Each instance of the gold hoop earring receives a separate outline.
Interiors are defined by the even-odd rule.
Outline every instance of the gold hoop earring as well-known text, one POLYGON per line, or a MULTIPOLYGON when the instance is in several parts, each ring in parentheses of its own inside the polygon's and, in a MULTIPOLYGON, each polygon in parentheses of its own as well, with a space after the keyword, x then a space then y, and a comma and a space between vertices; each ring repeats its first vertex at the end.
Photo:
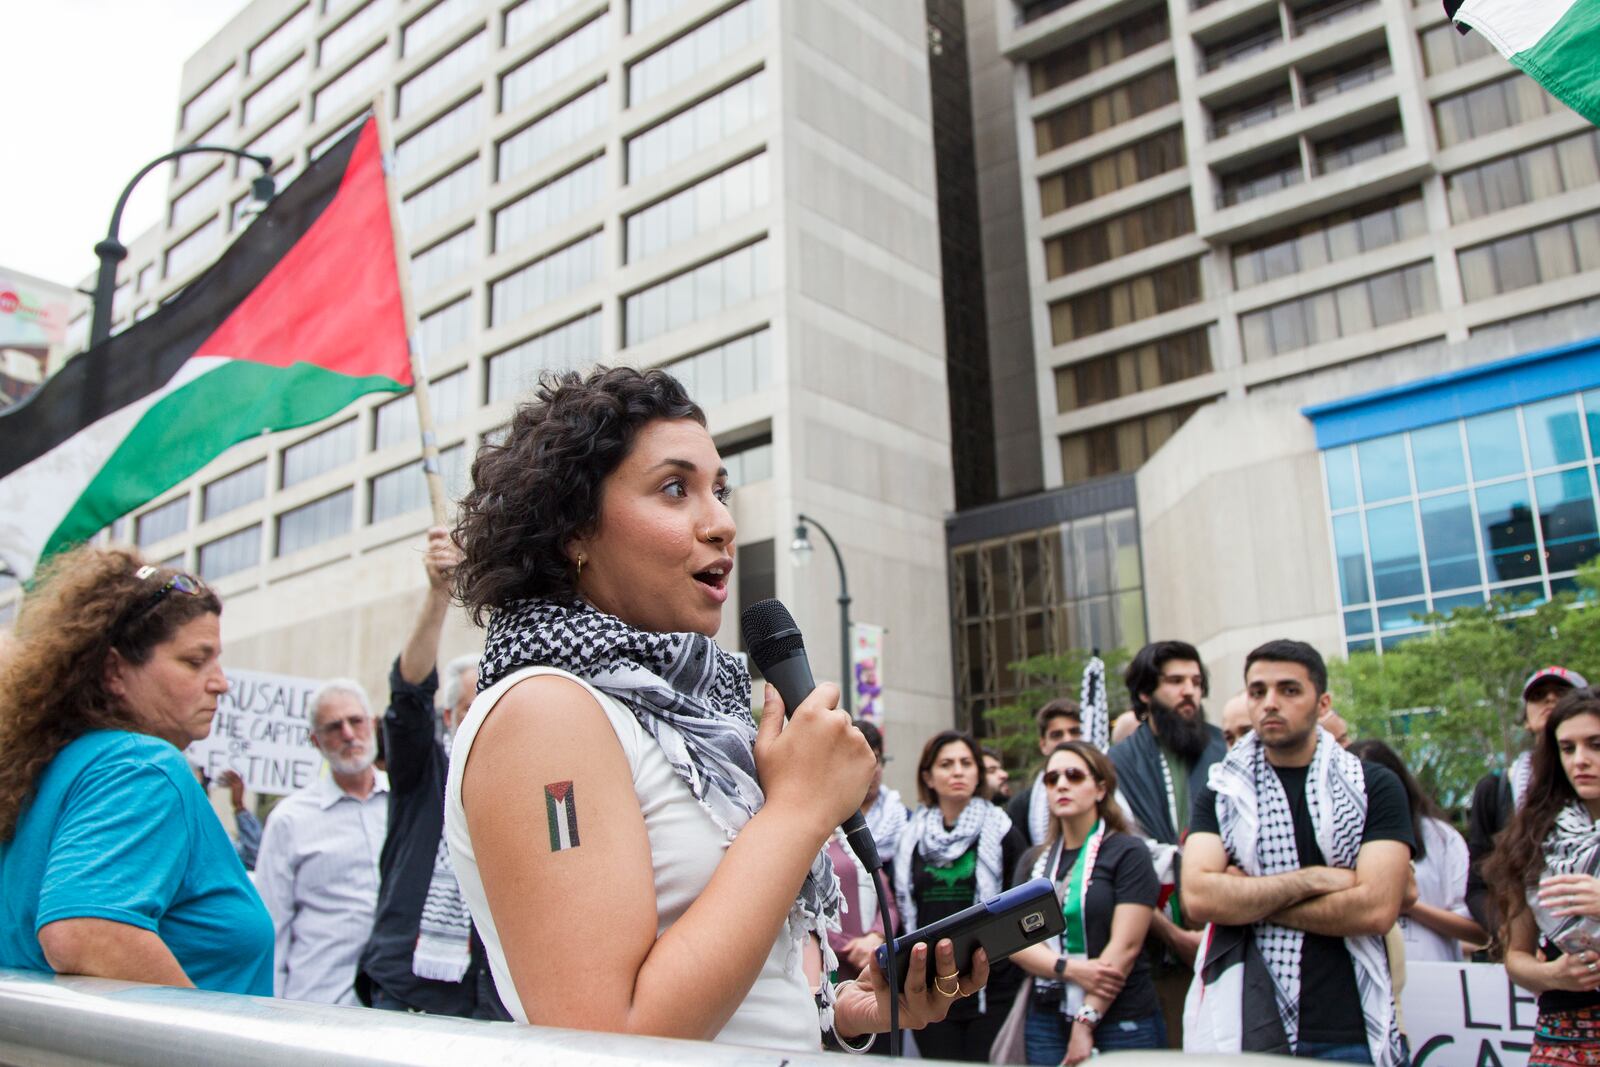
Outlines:
POLYGON ((576 578, 581 580, 582 569, 587 558, 581 554, 577 558, 576 562, 577 566, 577 573, 576 578))

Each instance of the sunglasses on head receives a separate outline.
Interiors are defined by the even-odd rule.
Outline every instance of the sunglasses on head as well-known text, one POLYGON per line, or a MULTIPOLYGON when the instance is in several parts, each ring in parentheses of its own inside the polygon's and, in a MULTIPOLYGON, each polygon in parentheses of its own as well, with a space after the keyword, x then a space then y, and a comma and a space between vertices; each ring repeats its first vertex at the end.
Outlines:
POLYGON ((1063 778, 1068 785, 1079 785, 1090 778, 1090 774, 1087 770, 1077 767, 1069 767, 1061 770, 1047 770, 1043 776, 1043 783, 1048 788, 1054 788, 1063 778))
MULTIPOLYGON (((138 603, 135 607, 122 621, 117 630, 121 630, 150 614, 170 593, 177 592, 191 596, 203 596, 207 589, 200 580, 184 572, 174 572, 161 586, 138 603)), ((145 581, 160 573, 160 568, 153 565, 142 565, 135 573, 136 580, 145 581)))

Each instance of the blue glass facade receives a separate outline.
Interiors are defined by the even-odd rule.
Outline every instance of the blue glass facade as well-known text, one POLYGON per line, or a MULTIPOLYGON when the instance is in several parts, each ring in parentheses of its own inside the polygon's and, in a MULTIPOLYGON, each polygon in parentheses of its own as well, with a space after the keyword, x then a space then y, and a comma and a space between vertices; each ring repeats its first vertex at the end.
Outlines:
POLYGON ((1539 600, 1575 586, 1575 570, 1600 551, 1600 341, 1588 342, 1311 409, 1321 448, 1345 651, 1389 648, 1425 630, 1417 617, 1431 611, 1444 613, 1498 594, 1529 595, 1539 600))

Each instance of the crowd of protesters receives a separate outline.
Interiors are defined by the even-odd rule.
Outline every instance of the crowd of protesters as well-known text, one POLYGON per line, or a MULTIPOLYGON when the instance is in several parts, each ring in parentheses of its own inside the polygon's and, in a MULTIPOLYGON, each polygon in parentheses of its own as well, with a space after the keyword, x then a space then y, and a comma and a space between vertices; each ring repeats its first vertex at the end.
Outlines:
POLYGON ((873 722, 851 722, 826 683, 788 717, 770 685, 757 723, 743 666, 714 644, 736 541, 722 469, 698 408, 661 372, 606 371, 549 382, 478 462, 459 528, 428 532, 424 602, 392 668, 383 716, 355 681, 328 681, 309 700, 310 735, 325 772, 256 821, 237 774, 221 776, 237 819, 231 842, 182 750, 207 733, 222 692, 220 599, 199 580, 119 548, 77 548, 42 568, 0 661, 0 966, 394 1010, 805 1049, 884 1053, 891 995, 875 953, 884 943, 1039 877, 1055 884, 1065 931, 993 965, 982 953, 961 973, 948 942, 916 948, 897 1012, 924 1057, 978 1062, 1077 1064, 1100 1050, 1259 1052, 1396 1067, 1410 1060, 1400 995, 1407 962, 1459 961, 1487 950, 1539 1001, 1532 1065, 1600 1065, 1600 697, 1574 669, 1534 667, 1521 694, 1530 750, 1477 785, 1463 836, 1390 746, 1351 735, 1333 708, 1322 655, 1299 640, 1270 640, 1247 655, 1240 691, 1207 720, 1212 679, 1196 647, 1170 639, 1140 648, 1124 672, 1128 710, 1109 723, 1064 697, 1037 708, 1037 758, 1017 767, 967 733, 946 729, 920 744, 914 805, 884 784, 885 738, 873 722), (438 664, 441 632, 454 596, 489 623, 485 654, 438 664), (862 815, 886 867, 880 884, 835 827, 853 811, 862 815), (887 930, 876 897, 889 886, 887 930))

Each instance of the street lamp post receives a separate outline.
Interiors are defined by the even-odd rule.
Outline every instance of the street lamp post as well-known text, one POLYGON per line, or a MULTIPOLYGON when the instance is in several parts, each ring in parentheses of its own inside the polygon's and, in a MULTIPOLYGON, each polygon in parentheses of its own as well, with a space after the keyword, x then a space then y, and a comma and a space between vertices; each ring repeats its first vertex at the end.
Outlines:
POLYGON ((100 262, 94 293, 89 345, 93 347, 109 337, 111 325, 117 266, 127 255, 127 248, 118 240, 121 217, 133 189, 143 177, 164 163, 187 154, 206 152, 220 153, 254 161, 263 168, 263 173, 252 181, 252 199, 263 203, 270 200, 276 191, 271 173, 272 157, 224 146, 190 145, 167 153, 145 165, 128 183, 117 200, 106 237, 95 245, 94 250, 100 262))
POLYGON ((790 557, 796 566, 804 566, 810 559, 813 549, 808 533, 808 524, 816 527, 826 540, 833 553, 838 568, 840 589, 838 600, 840 610, 841 648, 841 665, 840 680, 842 707, 846 712, 851 712, 854 681, 852 677, 850 643, 850 599, 845 565, 838 545, 824 526, 813 518, 799 513, 790 557))

